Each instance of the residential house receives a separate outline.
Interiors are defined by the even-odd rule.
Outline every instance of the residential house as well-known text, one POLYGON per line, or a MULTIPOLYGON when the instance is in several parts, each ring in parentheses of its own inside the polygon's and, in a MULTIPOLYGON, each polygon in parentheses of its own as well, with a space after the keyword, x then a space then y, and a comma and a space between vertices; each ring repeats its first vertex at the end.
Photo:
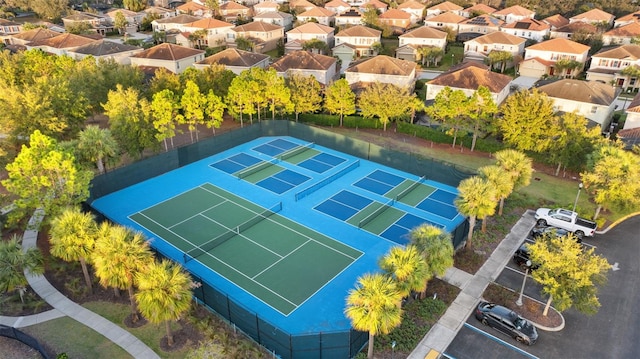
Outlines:
POLYGON ((418 53, 418 49, 421 47, 429 46, 441 49, 444 55, 447 42, 447 32, 442 31, 425 26, 422 26, 407 33, 399 36, 399 46, 396 50, 396 58, 408 61, 415 61, 420 59, 420 55, 418 53))
POLYGON ((290 9, 294 10, 298 13, 305 12, 303 11, 308 11, 318 6, 306 0, 289 0, 289 5, 290 9))
POLYGON ((157 19, 152 22, 152 27, 154 32, 167 31, 172 30, 176 30, 182 32, 187 31, 189 25, 201 19, 191 15, 181 14, 176 16, 167 18, 157 19))
POLYGON ((492 16, 496 17, 502 20, 506 23, 510 23, 523 20, 529 18, 533 19, 535 16, 535 12, 518 5, 514 5, 504 9, 493 12, 492 16))
POLYGON ((367 56, 376 56, 375 50, 371 47, 376 43, 380 43, 381 39, 381 31, 360 25, 355 26, 343 29, 339 33, 335 35, 336 46, 346 43, 352 45, 356 48, 356 57, 367 56))
POLYGON ((471 40, 464 42, 464 56, 465 60, 475 60, 484 61, 492 51, 502 51, 510 53, 512 57, 512 60, 505 67, 512 67, 515 62, 523 57, 526 39, 503 32, 494 32, 486 35, 483 35, 471 40))
POLYGON ((204 59, 204 51, 167 43, 163 43, 138 53, 130 57, 131 65, 146 68, 164 68, 174 73, 179 74, 195 63, 204 59))
POLYGON ((475 91, 481 86, 488 88, 495 103, 499 105, 506 99, 509 94, 512 78, 509 76, 493 72, 485 65, 473 62, 467 62, 452 68, 448 71, 427 82, 426 101, 435 99, 438 93, 448 86, 453 90, 460 90, 464 92, 466 96, 472 96, 475 91))
POLYGON ((358 10, 354 9, 350 9, 345 12, 338 14, 335 18, 335 26, 361 25, 362 25, 362 14, 358 10))
POLYGON ((279 76, 286 78, 294 74, 305 76, 313 76, 321 84, 326 86, 336 78, 336 71, 337 59, 333 57, 301 50, 288 53, 273 63, 271 67, 275 69, 279 76))
POLYGON ((612 116, 616 107, 615 101, 621 89, 610 85, 594 81, 584 81, 572 79, 563 79, 538 87, 538 90, 546 94, 553 100, 555 111, 571 113, 574 112, 598 124, 603 131, 608 131, 612 116))
POLYGON ((587 60, 588 54, 590 47, 573 41, 561 38, 552 39, 530 46, 525 49, 525 56, 524 60, 519 67, 519 72, 522 76, 537 77, 542 77, 543 75, 556 76, 573 76, 582 71, 587 60), (576 69, 562 69, 559 72, 554 66, 558 60, 569 60, 576 61, 582 65, 576 69))
POLYGON ((254 22, 258 22, 258 21, 283 27, 285 31, 290 30, 293 26, 293 15, 283 12, 278 11, 274 12, 268 12, 259 14, 254 16, 253 19, 254 22))
POLYGON ((374 57, 361 60, 354 63, 345 71, 345 78, 354 90, 357 91, 366 87, 371 83, 378 82, 392 84, 400 87, 407 88, 411 91, 415 85, 417 65, 413 62, 398 59, 384 55, 379 55, 374 57))
POLYGON ((569 23, 583 22, 595 25, 605 29, 610 28, 613 24, 615 16, 599 9, 593 9, 569 18, 569 23))
POLYGON ((165 8, 156 6, 150 6, 152 7, 148 7, 140 12, 140 13, 143 17, 143 18, 150 15, 159 17, 160 18, 167 18, 172 17, 177 15, 175 11, 170 9, 165 8))
POLYGON ((555 30, 559 28, 569 24, 569 20, 559 14, 557 14, 548 17, 542 20, 544 22, 550 25, 550 30, 555 30))
POLYGON ((367 10, 372 8, 376 10, 378 14, 382 14, 387 11, 388 7, 389 6, 385 3, 379 0, 368 0, 359 6, 358 9, 360 12, 364 14, 367 10))
POLYGON ((537 42, 543 41, 545 37, 549 35, 550 31, 550 25, 544 22, 539 20, 531 19, 528 18, 523 20, 510 23, 505 25, 501 27, 500 31, 527 39, 533 40, 537 42))
POLYGON ((586 79, 590 81, 598 81, 616 86, 624 89, 626 92, 637 91, 640 86, 640 78, 622 74, 623 70, 631 66, 636 66, 640 71, 640 45, 631 44, 629 45, 623 45, 612 48, 606 48, 601 50, 592 56, 586 79))
POLYGON ((235 27, 228 32, 227 33, 226 41, 228 46, 236 47, 236 39, 240 37, 250 40, 253 43, 254 51, 262 53, 276 49, 279 40, 284 40, 284 28, 280 26, 258 21, 256 21, 235 27))
POLYGON ((425 11, 426 7, 424 4, 415 0, 408 0, 399 5, 398 5, 397 9, 405 12, 411 15, 411 23, 414 24, 419 22, 423 19, 423 15, 425 11))
POLYGON ((203 48, 201 47, 216 47, 223 46, 226 41, 226 34, 235 27, 233 24, 219 20, 214 18, 208 17, 185 25, 183 28, 187 34, 187 42, 185 43, 180 41, 176 37, 176 43, 182 46, 203 48), (188 37, 189 35, 203 30, 206 31, 206 36, 199 38, 192 44, 188 37))
POLYGON ((458 13, 462 16, 466 18, 471 18, 479 15, 486 14, 491 14, 498 10, 490 6, 480 3, 479 3, 472 6, 462 10, 458 13))
POLYGON ((604 33, 602 37, 603 44, 604 46, 613 45, 626 44, 630 44, 634 38, 640 38, 640 22, 632 22, 632 23, 619 27, 610 30, 604 33))
POLYGON ((11 35, 17 34, 22 31, 22 24, 5 19, 0 18, 0 42, 6 44, 10 44, 10 39, 11 35))
MULTIPOLYGON (((627 116, 624 125, 623 130, 635 129, 640 128, 640 92, 632 100, 625 112, 627 116)), ((639 135, 636 137, 640 137, 640 133, 639 135)))
POLYGON ((458 33, 459 27, 459 23, 468 19, 461 16, 451 12, 448 12, 435 16, 431 18, 426 18, 424 21, 425 26, 443 30, 447 28, 451 29, 453 32, 458 33))
POLYGON ((193 64, 194 68, 201 70, 214 64, 223 65, 226 69, 232 71, 235 75, 240 75, 240 73, 253 67, 257 67, 265 70, 269 64, 270 56, 262 54, 240 50, 236 48, 228 48, 222 51, 221 51, 193 64))
POLYGON ((132 31, 130 32, 135 32, 142 21, 146 13, 139 12, 135 12, 125 9, 114 9, 104 14, 110 19, 111 23, 115 23, 116 14, 119 12, 123 15, 128 24, 127 32, 132 31), (131 28, 131 30, 128 29, 131 28))
POLYGON ((578 38, 587 38, 594 34, 598 32, 598 28, 594 25, 588 23, 580 22, 575 22, 550 31, 550 39, 559 38, 567 39, 578 38))
POLYGON ((336 14, 340 14, 350 10, 351 6, 347 3, 342 0, 333 0, 329 2, 327 2, 324 6, 324 8, 333 12, 336 14))
POLYGON ((439 4, 430 7, 426 9, 426 19, 429 19, 435 16, 448 12, 450 12, 460 16, 460 12, 464 9, 462 7, 449 1, 446 1, 439 4))
POLYGON ((280 6, 278 3, 271 1, 263 1, 265 2, 260 2, 254 5, 253 7, 253 11, 254 15, 256 15, 269 12, 275 12, 279 11, 280 6))
POLYGON ((87 44, 97 41, 97 39, 93 37, 72 34, 70 33, 64 33, 50 38, 44 38, 25 44, 28 50, 35 48, 41 49, 42 51, 54 54, 60 56, 65 55, 70 51, 87 44))
POLYGON ((313 9, 303 12, 297 15, 297 20, 301 22, 310 22, 315 21, 322 25, 328 26, 332 26, 335 22, 335 12, 329 9, 320 7, 314 7, 313 9))
POLYGON ((80 60, 88 56, 92 56, 97 62, 101 60, 112 60, 123 65, 130 65, 131 63, 130 57, 145 50, 139 47, 128 45, 102 39, 78 47, 68 51, 68 55, 78 60, 80 60))
POLYGON ((291 30, 286 33, 287 42, 285 45, 285 51, 289 52, 293 50, 301 50, 304 42, 311 40, 319 40, 327 44, 327 48, 330 49, 334 47, 335 41, 335 28, 312 22, 308 23, 305 23, 291 30), (295 42, 301 47, 299 48, 288 48, 288 45, 295 42))
POLYGON ((186 14, 201 17, 211 17, 212 13, 210 9, 204 5, 195 1, 190 1, 176 7, 177 14, 186 14))
POLYGON ((458 41, 465 41, 483 35, 494 32, 499 32, 501 26, 505 23, 500 19, 486 14, 484 15, 480 15, 474 18, 469 19, 465 19, 458 24, 458 41))
POLYGON ((614 20, 614 28, 619 27, 630 24, 636 22, 634 23, 640 22, 640 10, 635 12, 634 12, 620 17, 614 20))
POLYGON ((109 18, 105 16, 82 12, 78 12, 73 14, 66 16, 62 18, 65 29, 77 26, 87 25, 91 29, 95 30, 99 34, 105 37, 107 33, 114 31, 114 28, 109 18))
POLYGON ((28 43, 51 38, 58 36, 61 33, 45 28, 38 27, 30 30, 21 32, 13 35, 9 38, 8 44, 19 45, 25 45, 28 43))
POLYGON ((220 4, 219 10, 220 16, 222 16, 223 20, 229 22, 234 22, 240 19, 249 19, 251 15, 251 10, 250 8, 233 1, 229 1, 220 4))
POLYGON ((410 27, 412 23, 410 14, 406 12, 396 9, 391 9, 383 13, 378 16, 379 23, 389 26, 392 31, 397 34, 402 34, 410 27))

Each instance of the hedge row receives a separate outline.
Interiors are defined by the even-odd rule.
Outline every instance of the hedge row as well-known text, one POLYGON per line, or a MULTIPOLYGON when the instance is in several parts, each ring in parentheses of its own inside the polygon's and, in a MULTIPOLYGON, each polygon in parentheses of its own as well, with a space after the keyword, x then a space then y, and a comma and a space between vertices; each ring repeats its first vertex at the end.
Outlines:
MULTIPOLYGON (((322 114, 299 114, 299 121, 304 123, 318 125, 318 126, 337 127, 340 125, 340 119, 338 115, 322 114)), ((349 128, 365 128, 378 129, 383 127, 377 118, 366 118, 359 116, 344 116, 343 121, 343 126, 349 128)))
MULTIPOLYGON (((453 136, 446 133, 443 127, 434 128, 426 126, 416 125, 404 122, 397 122, 397 131, 401 133, 412 135, 420 138, 432 141, 436 143, 453 143, 453 136)), ((503 144, 494 140, 478 138, 476 142, 475 150, 485 152, 493 153, 505 148, 503 144)), ((462 142, 465 147, 470 148, 472 141, 472 134, 462 131, 458 133, 457 141, 458 143, 462 142)))

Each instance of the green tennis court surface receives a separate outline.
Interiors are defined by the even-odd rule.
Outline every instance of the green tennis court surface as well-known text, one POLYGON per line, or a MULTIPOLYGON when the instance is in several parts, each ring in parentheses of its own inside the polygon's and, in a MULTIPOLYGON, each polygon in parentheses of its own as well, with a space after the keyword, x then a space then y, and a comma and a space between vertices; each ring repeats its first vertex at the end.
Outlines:
POLYGON ((332 239, 277 214, 282 207, 282 203, 276 203, 270 208, 264 208, 207 183, 130 216, 131 219, 184 252, 184 261, 197 260, 285 315, 289 314, 361 256, 362 252, 332 239))
POLYGON ((434 192, 436 188, 422 183, 418 181, 409 180, 407 179, 384 195, 388 198, 393 198, 398 201, 414 207, 434 192))

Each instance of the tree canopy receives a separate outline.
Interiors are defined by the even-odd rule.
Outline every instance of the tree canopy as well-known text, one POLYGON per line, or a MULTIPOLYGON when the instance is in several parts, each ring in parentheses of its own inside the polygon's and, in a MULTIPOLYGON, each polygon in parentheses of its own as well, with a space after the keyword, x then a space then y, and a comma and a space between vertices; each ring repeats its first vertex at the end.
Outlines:
POLYGON ((380 122, 383 126, 383 130, 386 132, 387 124, 393 120, 404 118, 408 118, 412 111, 414 104, 415 94, 411 94, 407 88, 401 87, 391 84, 376 82, 363 90, 358 99, 358 107, 361 109, 363 117, 368 118, 378 117, 380 122))
POLYGON ((503 116, 497 120, 499 130, 507 144, 521 150, 538 152, 542 152, 549 148, 553 140, 553 136, 557 133, 557 129, 554 125, 554 114, 553 101, 545 94, 534 88, 532 91, 526 90, 519 91, 508 97, 502 107, 503 116))

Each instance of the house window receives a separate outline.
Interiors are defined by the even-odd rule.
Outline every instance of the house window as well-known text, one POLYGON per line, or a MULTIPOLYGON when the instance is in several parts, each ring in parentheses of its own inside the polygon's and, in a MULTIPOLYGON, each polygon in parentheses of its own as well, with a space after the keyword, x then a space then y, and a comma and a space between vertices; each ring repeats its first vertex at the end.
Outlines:
POLYGON ((620 61, 616 60, 615 59, 612 63, 612 67, 617 68, 621 67, 620 66, 620 61))
POLYGON ((631 86, 635 85, 637 78, 631 78, 630 81, 630 86, 631 86))
POLYGON ((592 114, 595 114, 597 111, 597 106, 592 106, 591 111, 592 114))
POLYGON ((608 60, 604 59, 600 59, 598 63, 598 66, 607 67, 608 67, 608 60))

